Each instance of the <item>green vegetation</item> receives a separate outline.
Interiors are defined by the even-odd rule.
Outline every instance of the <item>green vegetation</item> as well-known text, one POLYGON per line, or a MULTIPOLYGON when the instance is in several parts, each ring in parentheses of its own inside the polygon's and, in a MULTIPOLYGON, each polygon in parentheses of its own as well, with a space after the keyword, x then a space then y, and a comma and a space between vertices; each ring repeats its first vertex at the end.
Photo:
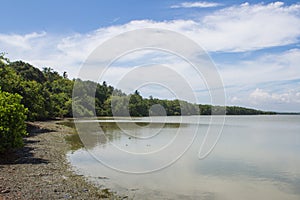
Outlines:
POLYGON ((235 106, 228 106, 224 107, 220 106, 204 105, 199 104, 201 105, 199 105, 201 115, 211 115, 212 111, 214 114, 223 113, 224 109, 226 109, 226 115, 269 115, 278 114, 275 112, 264 111, 253 109, 247 108, 235 106))
POLYGON ((22 96, 15 94, 11 94, 7 92, 3 92, 0 88, 0 153, 7 149, 10 149, 22 146, 23 142, 22 137, 27 134, 26 129, 25 122, 27 109, 21 103, 22 96))
MULTIPOLYGON (((147 98, 143 98, 138 91, 128 95, 104 82, 102 84, 89 81, 83 81, 79 79, 69 80, 66 71, 62 75, 50 68, 43 68, 42 71, 27 63, 20 61, 12 62, 8 59, 4 57, 4 54, 0 54, 0 63, 1 113, 1 127, 0 149, 17 147, 21 142, 20 136, 25 134, 24 127, 25 114, 27 114, 27 120, 32 121, 67 117, 80 116, 129 116, 139 116, 160 115, 165 114, 169 116, 174 115, 197 115, 224 114, 225 107, 206 105, 199 105, 180 100, 163 100, 151 97, 147 98), (127 106, 129 109, 129 114, 127 110, 127 106)), ((233 115, 276 114, 272 112, 265 112, 257 110, 233 106, 226 108, 226 114, 233 115)))
MULTIPOLYGON (((111 116, 113 115, 124 116, 128 115, 127 106, 131 116, 138 116, 161 115, 161 110, 156 105, 163 107, 166 115, 170 116, 175 115, 206 115, 224 113, 225 107, 208 105, 199 105, 180 100, 163 100, 151 97, 147 98, 143 98, 137 90, 132 94, 127 95, 120 90, 108 85, 104 81, 102 84, 91 81, 83 81, 79 79, 75 79, 71 80, 67 78, 67 73, 65 72, 61 75, 49 68, 44 68, 42 71, 27 63, 21 61, 11 62, 1 54, 0 57, 0 77, 1 75, 0 86, 3 91, 20 94, 23 97, 21 102, 28 110, 28 120, 43 120, 66 117, 73 117, 72 112, 77 116, 111 116), (73 88, 77 89, 73 93, 73 88), (72 110, 72 100, 74 105, 72 110)), ((226 108, 226 114, 231 115, 276 114, 272 112, 266 112, 253 109, 232 106, 226 108)))

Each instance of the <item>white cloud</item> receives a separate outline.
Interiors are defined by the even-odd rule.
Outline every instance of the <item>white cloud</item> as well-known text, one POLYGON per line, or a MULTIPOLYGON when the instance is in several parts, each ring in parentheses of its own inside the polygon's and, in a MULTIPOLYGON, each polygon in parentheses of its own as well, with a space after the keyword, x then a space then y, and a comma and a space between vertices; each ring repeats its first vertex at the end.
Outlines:
POLYGON ((221 4, 213 2, 199 1, 201 2, 184 2, 176 5, 172 5, 171 8, 207 8, 220 6, 221 4))
POLYGON ((290 111, 299 111, 300 106, 299 95, 297 95, 300 91, 300 49, 293 49, 280 53, 275 53, 263 55, 255 59, 236 62, 229 65, 222 65, 222 69, 220 69, 220 73, 222 76, 226 87, 226 91, 228 98, 228 104, 246 106, 252 105, 256 108, 273 110, 290 111))
POLYGON ((222 75, 225 85, 233 85, 241 87, 245 85, 254 85, 260 83, 264 83, 280 81, 287 81, 291 80, 300 79, 300 49, 292 49, 287 51, 280 53, 265 54, 255 59, 236 62, 232 64, 224 64, 220 63, 221 67, 220 72, 222 75))
POLYGON ((256 88, 249 96, 251 102, 255 105, 267 103, 300 103, 300 98, 299 91, 295 91, 294 89, 290 89, 289 91, 282 93, 275 93, 269 92, 259 88, 256 88))
MULTIPOLYGON (((104 27, 94 31, 87 33, 64 35, 55 35, 43 32, 39 33, 34 32, 29 34, 22 35, 12 34, 0 34, 0 43, 1 51, 7 52, 10 59, 22 59, 40 67, 49 66, 60 72, 67 71, 70 77, 75 77, 81 65, 91 52, 99 45, 110 38, 124 32, 141 28, 162 28, 179 32, 191 38, 210 52, 245 52, 253 50, 299 43, 300 33, 300 4, 286 5, 280 2, 265 4, 253 4, 247 3, 223 8, 216 11, 200 17, 187 20, 157 21, 145 20, 132 21, 126 24, 116 26, 104 27)), ((235 62, 230 65, 222 63, 218 63, 221 67, 220 72, 225 82, 226 86, 234 85, 234 89, 228 89, 230 101, 235 103, 239 102, 250 103, 247 99, 249 99, 250 92, 239 95, 239 90, 247 89, 253 92, 257 88, 262 88, 258 85, 264 83, 300 79, 300 50, 296 48, 282 53, 264 55, 254 60, 250 60, 235 62)), ((281 87, 279 92, 271 92, 268 90, 257 91, 252 96, 258 103, 258 99, 269 98, 279 101, 284 102, 282 99, 288 99, 285 94, 288 94, 289 88, 285 88, 281 87)), ((117 71, 108 75, 112 80, 124 72, 122 71, 117 71)), ((190 73, 186 73, 191 82, 197 82, 190 73)), ((177 69, 183 71, 187 69, 185 66, 178 64, 177 69)), ((293 99, 297 99, 300 95, 298 90, 296 90, 293 99)), ((200 7, 200 3, 205 4, 205 2, 196 2, 200 7)))
POLYGON ((24 50, 30 50, 34 48, 33 45, 33 44, 36 40, 46 36, 46 34, 45 32, 39 33, 34 32, 32 33, 23 35, 11 34, 6 35, 4 34, 0 34, 0 43, 4 44, 8 46, 11 46, 15 48, 20 48, 24 50))
POLYGON ((238 6, 234 6, 222 9, 210 15, 204 17, 201 22, 203 26, 193 33, 198 33, 200 39, 201 37, 205 38, 202 42, 203 46, 210 51, 245 51, 264 48, 266 47, 279 46, 297 42, 300 34, 300 18, 299 14, 300 10, 300 4, 290 5, 292 6, 286 6, 282 3, 276 2, 278 3, 262 4, 257 4, 253 5, 247 4, 243 4, 238 6))
POLYGON ((286 5, 280 2, 266 4, 251 4, 247 3, 236 6, 227 7, 197 19, 190 20, 156 21, 146 20, 132 21, 126 24, 122 25, 106 27, 84 34, 73 34, 66 36, 62 35, 60 36, 43 33, 34 33, 23 35, 10 35, 0 34, 0 41, 1 49, 9 54, 9 58, 23 59, 31 62, 39 66, 49 65, 56 68, 62 66, 71 66, 78 67, 93 50, 100 44, 109 38, 124 32, 141 28, 162 28, 177 31, 191 38, 210 52, 219 51, 229 52, 234 51, 238 51, 242 52, 257 49, 261 49, 274 46, 279 46, 298 42, 300 35, 300 4, 286 5))
POLYGON ((228 96, 228 105, 236 105, 256 108, 257 109, 284 112, 300 112, 299 107, 300 109, 300 87, 293 87, 293 85, 289 85, 289 89, 274 91, 274 87, 268 88, 261 89, 263 88, 258 88, 245 92, 241 94, 237 92, 232 96, 228 96))
POLYGON ((163 28, 179 32, 189 37, 209 51, 240 52, 261 49, 269 47, 280 46, 299 42, 300 30, 300 4, 286 5, 280 2, 265 4, 243 4, 235 6, 227 7, 206 15, 187 20, 160 21, 162 22, 146 20, 133 21, 127 24, 120 26, 116 26, 103 29, 98 29, 99 33, 104 30, 116 32, 119 32, 131 30, 138 28, 163 28))
POLYGON ((261 89, 257 88, 256 90, 252 92, 249 96, 251 100, 252 100, 254 104, 258 104, 262 102, 260 101, 269 101, 271 100, 273 95, 269 94, 268 92, 264 91, 261 89))
MULTIPOLYGON (((138 83, 149 82, 149 84, 142 90, 142 94, 146 96, 146 97, 151 95, 155 97, 166 98, 174 98, 174 94, 170 96, 165 90, 173 88, 181 89, 180 93, 182 93, 193 90, 193 91, 202 89, 208 95, 205 84, 201 76, 193 66, 175 55, 165 52, 161 52, 153 50, 140 50, 131 54, 125 55, 114 62, 105 72, 102 77, 100 83, 104 80, 109 80, 108 83, 113 84, 127 93, 131 93, 138 88, 132 86, 142 86, 138 83), (184 85, 190 85, 191 90, 182 89, 180 88, 184 85), (154 86, 158 84, 166 89, 164 90, 158 89, 154 86), (161 71, 163 66, 166 71, 161 71), (121 85, 119 81, 123 82, 121 85), (140 74, 138 75, 137 70, 140 74)), ((190 100, 186 94, 183 98, 181 95, 181 99, 190 100)))
MULTIPOLYGON (((300 10, 300 4, 285 6, 281 3, 272 3, 270 4, 254 4, 256 5, 243 4, 239 6, 234 6, 222 9, 199 19, 189 20, 179 20, 158 22, 147 20, 133 21, 127 24, 119 26, 114 26, 100 29, 92 33, 81 35, 82 41, 88 42, 87 46, 95 44, 102 39, 110 37, 123 32, 140 28, 162 28, 177 31, 189 37, 197 42, 208 51, 229 51, 240 52, 295 43, 297 42, 300 35, 300 18, 299 14, 300 10)), ((78 36, 73 36, 75 38, 67 41, 73 43, 74 39, 78 41, 78 36)))

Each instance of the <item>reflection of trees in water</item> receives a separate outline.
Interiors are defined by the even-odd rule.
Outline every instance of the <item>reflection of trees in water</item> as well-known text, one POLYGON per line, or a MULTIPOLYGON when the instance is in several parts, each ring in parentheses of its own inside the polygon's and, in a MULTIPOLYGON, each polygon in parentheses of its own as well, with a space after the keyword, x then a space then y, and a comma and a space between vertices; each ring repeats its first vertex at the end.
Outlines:
MULTIPOLYGON (((186 124, 174 123, 170 123, 150 122, 152 123, 144 122, 87 122, 83 123, 76 123, 77 133, 80 131, 80 137, 78 134, 74 134, 66 137, 66 141, 71 145, 71 150, 74 151, 84 147, 88 149, 92 149, 97 146, 105 148, 108 142, 117 141, 122 139, 122 135, 130 138, 130 136, 125 134, 126 132, 130 133, 134 133, 134 135, 138 137, 143 135, 143 130, 150 129, 151 130, 167 128, 178 128, 181 126, 186 126, 186 124), (121 124, 122 130, 120 129, 119 124, 121 124)), ((60 123, 60 124, 75 128, 75 125, 73 121, 65 122, 60 123)))
POLYGON ((82 143, 78 134, 71 134, 73 135, 69 135, 65 137, 66 142, 71 145, 71 150, 74 151, 75 151, 84 147, 82 143))

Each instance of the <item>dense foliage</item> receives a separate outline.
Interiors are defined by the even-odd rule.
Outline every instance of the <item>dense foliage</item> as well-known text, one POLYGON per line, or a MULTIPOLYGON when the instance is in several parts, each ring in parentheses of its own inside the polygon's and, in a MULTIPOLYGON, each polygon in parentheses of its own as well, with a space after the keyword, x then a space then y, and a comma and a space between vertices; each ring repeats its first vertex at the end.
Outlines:
POLYGON ((42 71, 27 63, 21 61, 11 62, 7 59, 1 56, 0 69, 0 86, 3 91, 20 94, 23 97, 21 102, 28 110, 28 120, 43 120, 60 117, 72 117, 73 113, 77 116, 110 116, 114 115, 125 116, 130 114, 132 116, 139 116, 160 115, 164 114, 169 115, 206 115, 222 113, 221 114, 235 115, 272 114, 274 113, 233 106, 224 108, 225 107, 206 105, 198 105, 179 100, 163 100, 151 97, 147 98, 143 98, 137 90, 132 94, 126 95, 120 90, 108 85, 104 81, 102 84, 91 81, 83 81, 79 79, 75 79, 71 80, 67 78, 67 73, 65 72, 61 75, 49 68, 44 68, 42 71), (74 104, 72 109, 72 102, 74 104), (129 107, 129 114, 127 109, 129 107))
POLYGON ((218 114, 239 115, 270 114, 276 114, 272 112, 265 112, 252 109, 233 106, 224 108, 226 107, 207 105, 199 105, 180 100, 163 100, 151 97, 143 98, 137 90, 132 94, 125 94, 120 90, 108 85, 104 81, 102 84, 91 81, 84 81, 77 79, 69 80, 66 71, 62 75, 50 68, 43 68, 42 71, 27 63, 21 61, 11 62, 0 53, 0 86, 1 90, 0 97, 0 108, 1 120, 0 129, 1 133, 0 138, 0 151, 9 148, 17 147, 22 144, 21 136, 25 134, 25 128, 24 121, 26 118, 25 113, 28 121, 43 120, 57 118, 79 116, 125 116, 174 115, 205 115, 218 114))
POLYGON ((26 135, 26 128, 25 123, 27 109, 21 103, 22 96, 15 94, 11 94, 7 92, 3 92, 0 88, 0 153, 7 149, 10 149, 22 146, 23 142, 22 136, 26 135))
POLYGON ((23 97, 21 103, 29 110, 28 115, 28 120, 43 120, 56 117, 71 116, 71 105, 72 81, 68 80, 63 80, 65 79, 57 74, 59 73, 49 70, 45 69, 43 72, 27 63, 19 61, 15 62, 9 63, 0 62, 0 85, 3 91, 13 93, 17 93, 23 97))

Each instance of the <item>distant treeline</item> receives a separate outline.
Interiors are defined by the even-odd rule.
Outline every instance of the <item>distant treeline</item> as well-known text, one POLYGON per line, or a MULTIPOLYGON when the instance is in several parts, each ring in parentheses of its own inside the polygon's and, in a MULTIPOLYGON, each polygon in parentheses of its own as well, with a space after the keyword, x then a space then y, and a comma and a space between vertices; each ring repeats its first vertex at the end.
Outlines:
POLYGON ((257 110, 239 107, 226 107, 206 105, 199 105, 179 100, 163 100, 151 97, 147 98, 143 98, 137 90, 132 94, 125 94, 120 90, 108 85, 104 81, 102 84, 91 81, 83 81, 79 79, 69 80, 66 72, 60 74, 50 68, 44 68, 40 70, 27 63, 22 61, 10 62, 10 60, 4 57, 4 54, 0 54, 0 154, 7 150, 22 146, 23 142, 22 136, 27 135, 25 121, 45 120, 58 118, 78 116, 128 116, 171 115, 205 115, 216 114, 243 115, 270 114, 276 114, 272 112, 265 112, 257 110))
POLYGON ((18 94, 22 97, 21 102, 28 110, 27 119, 31 121, 38 120, 43 120, 66 117, 72 117, 73 111, 78 116, 92 116, 95 114, 98 116, 108 116, 117 115, 122 116, 127 115, 126 108, 128 107, 130 116, 138 116, 161 115, 162 113, 160 108, 164 108, 166 115, 209 115, 212 113, 216 114, 225 112, 229 115, 246 115, 269 114, 277 114, 274 112, 266 112, 258 110, 234 106, 230 106, 225 108, 220 106, 202 105, 194 104, 179 100, 163 100, 151 97, 147 98, 143 98, 137 90, 132 94, 125 94, 120 90, 108 85, 104 82, 100 84, 92 81, 83 81, 79 79, 68 80, 67 72, 60 74, 50 68, 44 68, 40 70, 29 64, 22 61, 11 62, 1 54, 0 61, 0 89, 2 91, 14 94, 18 94), (73 100, 72 97, 74 84, 76 84, 76 88, 73 100), (75 105, 72 111, 72 101, 74 101, 75 105), (156 107, 152 105, 160 105, 163 107, 156 107))

